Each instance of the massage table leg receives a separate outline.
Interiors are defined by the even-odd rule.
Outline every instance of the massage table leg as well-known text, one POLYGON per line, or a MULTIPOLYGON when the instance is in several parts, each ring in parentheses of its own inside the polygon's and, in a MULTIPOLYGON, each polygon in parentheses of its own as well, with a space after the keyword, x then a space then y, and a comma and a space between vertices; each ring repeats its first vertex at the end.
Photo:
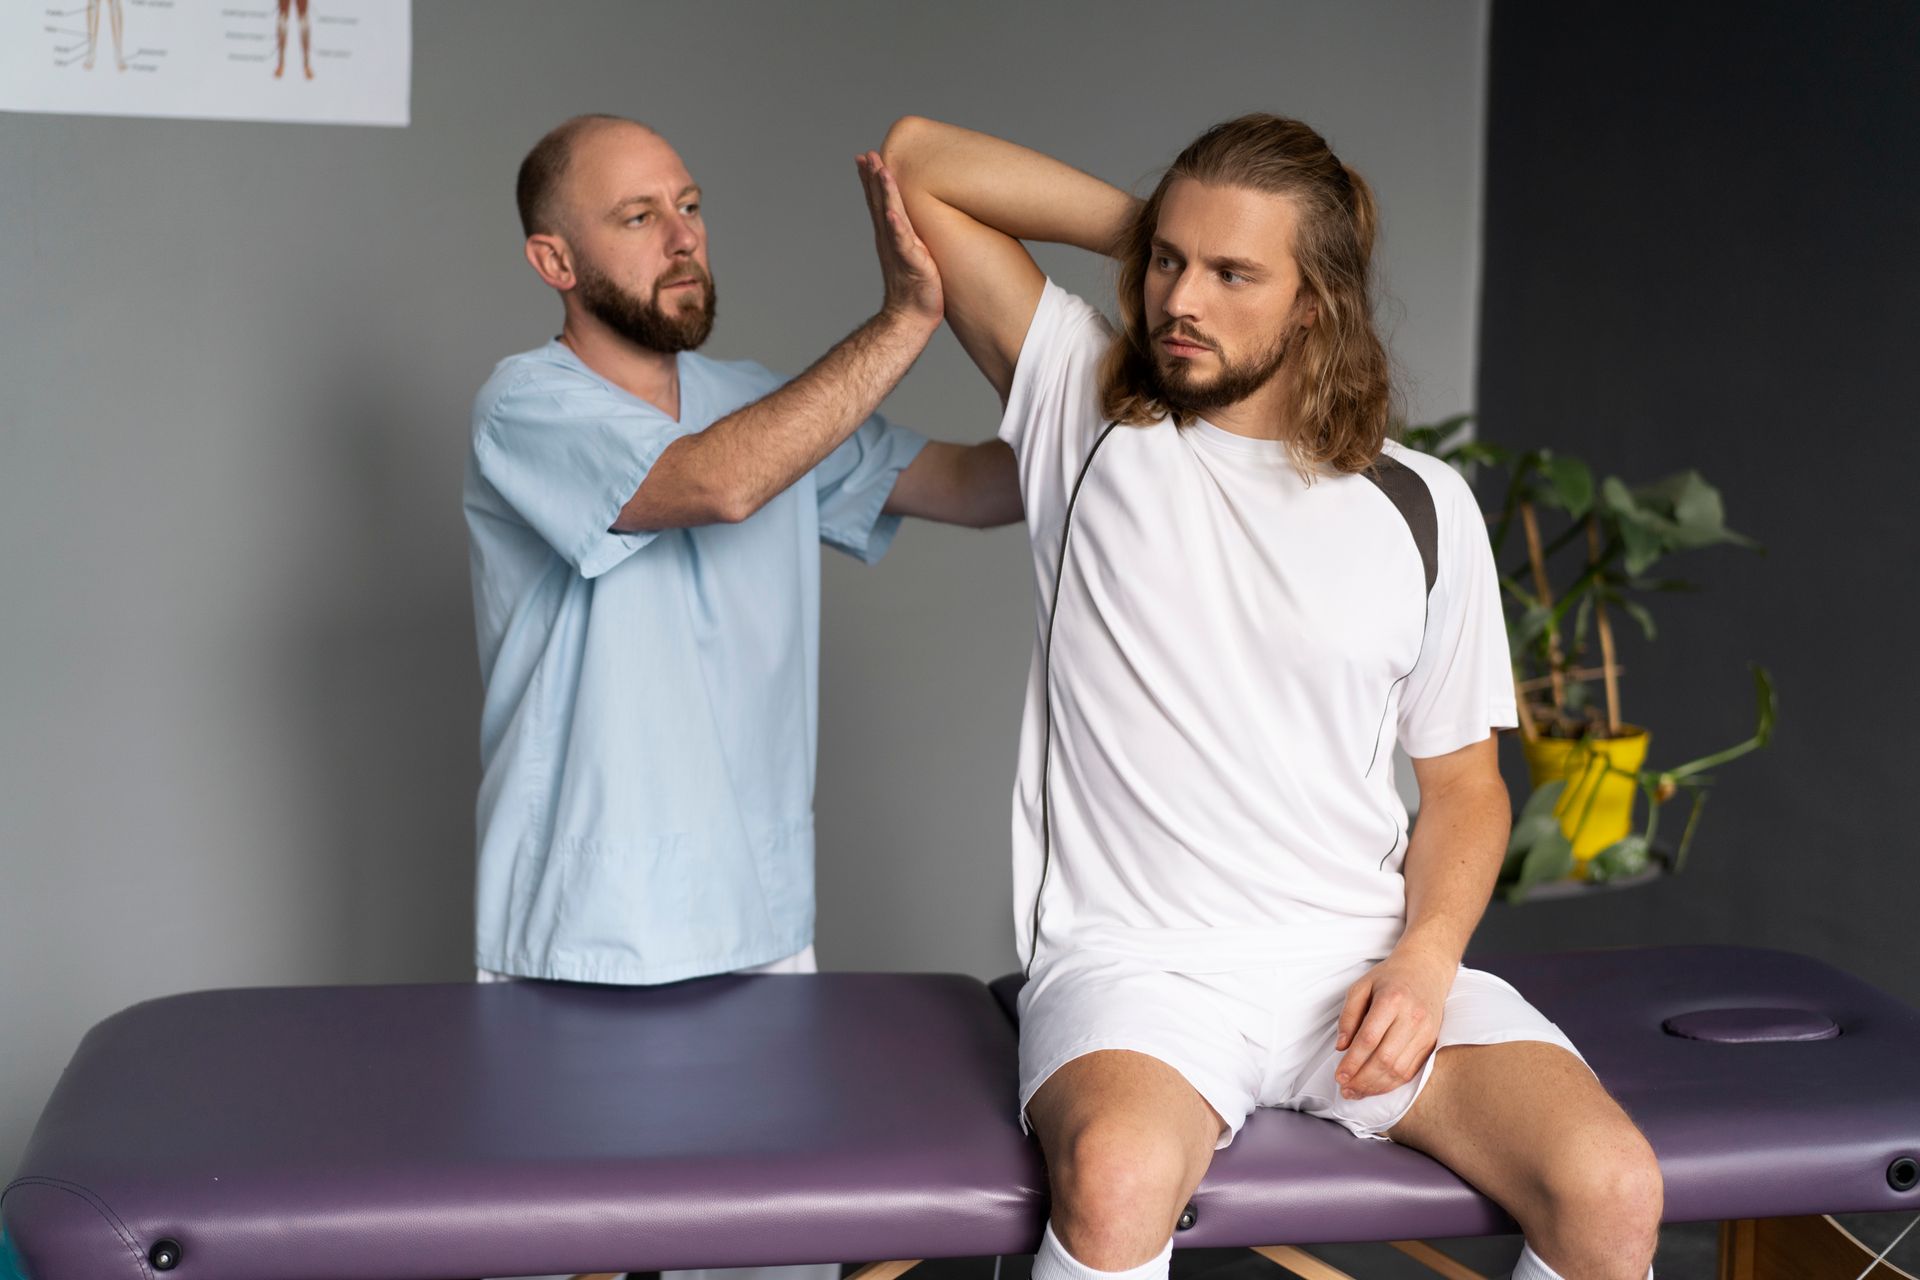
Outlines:
MULTIPOLYGON (((848 1275, 844 1280, 896 1280, 907 1271, 920 1264, 921 1260, 901 1260, 866 1264, 848 1275)), ((577 1275, 572 1280, 624 1280, 625 1273, 596 1273, 589 1275, 577 1275)))
MULTIPOLYGON (((1304 1280, 1356 1280, 1351 1274, 1296 1247, 1288 1246, 1254 1247, 1253 1252, 1257 1253, 1304 1280)), ((1390 1241, 1392 1247, 1449 1280, 1489 1280, 1480 1273, 1469 1268, 1421 1241, 1390 1241)))
POLYGON ((902 1260, 896 1261, 876 1262, 864 1265, 851 1273, 844 1280, 895 1280, 909 1270, 919 1265, 922 1260, 902 1260))
MULTIPOLYGON (((1769 1280, 1790 1277, 1794 1280, 1856 1280, 1877 1254, 1829 1216, 1811 1216, 1729 1221, 1721 1226, 1719 1280, 1769 1280)), ((1883 1261, 1872 1269, 1868 1280, 1914 1280, 1911 1273, 1883 1261)))
POLYGON ((1257 1246, 1252 1251, 1305 1280, 1355 1280, 1350 1274, 1319 1259, 1294 1246, 1257 1246))

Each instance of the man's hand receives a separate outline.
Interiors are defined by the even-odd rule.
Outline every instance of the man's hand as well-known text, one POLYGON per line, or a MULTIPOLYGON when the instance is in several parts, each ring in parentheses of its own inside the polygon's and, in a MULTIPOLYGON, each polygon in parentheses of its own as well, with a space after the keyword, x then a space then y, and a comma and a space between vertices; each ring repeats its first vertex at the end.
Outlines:
POLYGON ((1458 969, 1458 962, 1432 952, 1403 952, 1396 950, 1350 987, 1339 1020, 1335 1049, 1346 1051, 1335 1076, 1345 1098, 1356 1099, 1388 1092, 1414 1078, 1435 1047, 1445 1002, 1458 969))
POLYGON ((940 275, 930 252, 915 233, 895 179, 878 152, 868 151, 856 159, 874 228, 884 285, 883 311, 925 323, 929 329, 938 326, 943 315, 944 300, 940 275))
POLYGON ((856 160, 876 234, 886 299, 882 310, 786 385, 667 446, 611 526, 624 532, 744 521, 832 452, 870 416, 916 360, 942 319, 943 290, 931 255, 914 232, 893 177, 877 153, 867 152, 856 160))

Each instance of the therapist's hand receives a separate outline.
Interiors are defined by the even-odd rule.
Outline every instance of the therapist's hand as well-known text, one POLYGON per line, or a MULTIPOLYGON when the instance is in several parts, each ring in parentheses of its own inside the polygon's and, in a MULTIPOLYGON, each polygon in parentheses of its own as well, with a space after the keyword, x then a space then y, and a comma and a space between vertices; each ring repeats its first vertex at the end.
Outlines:
POLYGON ((895 179, 877 151, 868 151, 856 159, 874 228, 885 290, 883 313, 920 323, 930 332, 941 322, 944 300, 940 277, 932 256, 913 229, 895 179))
POLYGON ((1335 1048, 1346 1052, 1335 1073, 1344 1098, 1355 1099, 1386 1093, 1414 1078, 1435 1048, 1445 1002, 1458 970, 1458 961, 1433 952, 1395 951, 1350 987, 1339 1020, 1339 1032, 1335 1048))

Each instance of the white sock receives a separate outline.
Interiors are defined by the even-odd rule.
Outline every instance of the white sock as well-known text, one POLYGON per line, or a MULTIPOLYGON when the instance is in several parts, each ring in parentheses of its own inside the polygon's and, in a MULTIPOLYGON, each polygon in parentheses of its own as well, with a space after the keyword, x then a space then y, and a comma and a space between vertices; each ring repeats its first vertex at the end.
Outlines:
MULTIPOLYGON (((1512 1280, 1563 1280, 1563 1278, 1543 1261, 1532 1249, 1530 1244, 1523 1244, 1523 1250, 1512 1272, 1512 1280)), ((1650 1265, 1646 1280, 1653 1280, 1654 1272, 1650 1265)))
POLYGON ((1512 1272, 1512 1280, 1563 1280, 1558 1273, 1546 1264, 1533 1250, 1530 1244, 1523 1244, 1523 1249, 1512 1272))
POLYGON ((1136 1267, 1121 1271, 1104 1271, 1090 1267, 1071 1256, 1060 1243, 1049 1221, 1045 1229, 1040 1247, 1035 1255, 1032 1271, 1032 1280, 1163 1280, 1168 1275, 1172 1248, 1172 1237, 1155 1257, 1136 1267))

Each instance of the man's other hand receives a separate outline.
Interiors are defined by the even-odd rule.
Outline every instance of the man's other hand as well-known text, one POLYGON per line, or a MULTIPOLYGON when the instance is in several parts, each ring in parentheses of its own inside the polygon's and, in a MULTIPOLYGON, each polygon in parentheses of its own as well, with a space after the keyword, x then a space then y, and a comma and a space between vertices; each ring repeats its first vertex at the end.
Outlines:
POLYGON ((1459 966, 1442 956, 1395 951, 1350 987, 1339 1020, 1335 1049, 1346 1051, 1335 1078, 1345 1098, 1358 1099, 1389 1092, 1414 1078, 1435 1048, 1445 1003, 1459 966))
POLYGON ((915 232, 894 177, 877 151, 867 151, 856 160, 876 236, 876 246, 884 280, 884 310, 935 327, 942 319, 944 300, 940 276, 931 254, 915 232))

